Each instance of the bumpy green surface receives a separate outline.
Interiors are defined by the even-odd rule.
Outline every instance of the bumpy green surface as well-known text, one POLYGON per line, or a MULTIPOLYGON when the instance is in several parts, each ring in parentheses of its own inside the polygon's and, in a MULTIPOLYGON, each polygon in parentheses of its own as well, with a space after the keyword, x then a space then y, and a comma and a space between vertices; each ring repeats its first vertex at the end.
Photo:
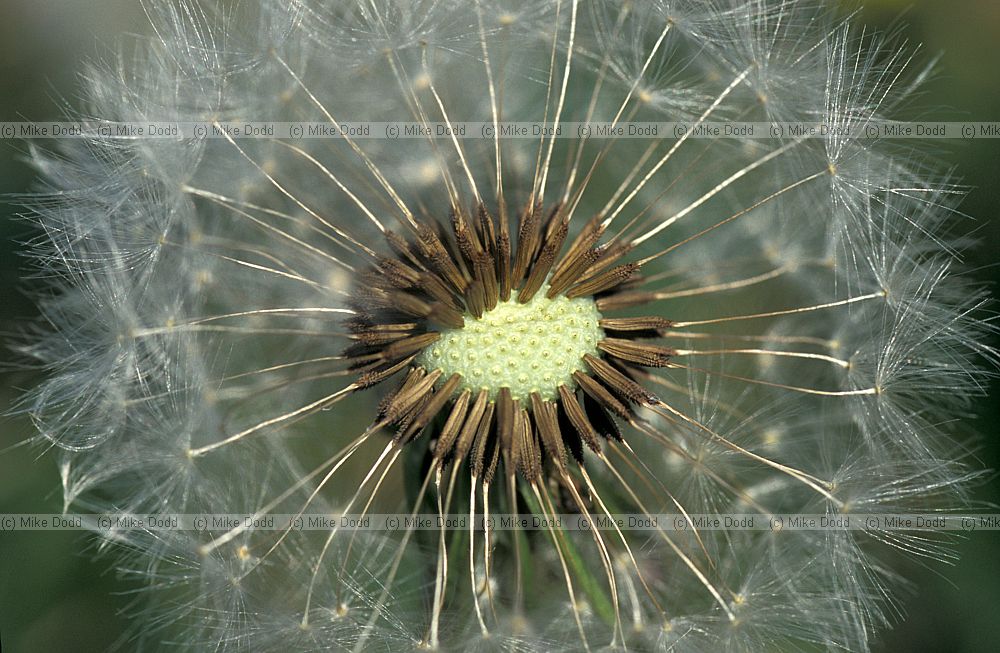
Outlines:
POLYGON ((597 354, 596 344, 605 336, 598 322, 601 317, 593 300, 589 298, 569 299, 561 295, 551 300, 544 297, 547 287, 543 287, 528 303, 519 305, 514 297, 477 319, 466 315, 464 328, 444 331, 440 340, 423 352, 418 362, 429 370, 442 369, 444 379, 457 372, 463 379, 462 387, 478 392, 482 387, 487 389, 493 400, 501 387, 508 387, 514 399, 525 400, 535 391, 544 399, 556 399, 559 385, 575 386, 571 373, 586 368, 582 358, 585 353, 597 354))

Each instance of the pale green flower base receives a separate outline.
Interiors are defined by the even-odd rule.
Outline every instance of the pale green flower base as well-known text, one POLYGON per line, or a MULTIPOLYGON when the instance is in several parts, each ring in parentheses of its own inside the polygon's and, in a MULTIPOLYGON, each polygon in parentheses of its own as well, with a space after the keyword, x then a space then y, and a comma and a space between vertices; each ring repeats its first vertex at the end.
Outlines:
POLYGON ((597 344, 605 336, 598 322, 601 317, 594 301, 589 298, 570 299, 560 295, 551 300, 545 297, 548 286, 544 285, 525 305, 516 302, 516 293, 509 301, 501 303, 478 319, 467 315, 464 328, 443 331, 440 340, 421 354, 417 362, 430 371, 441 369, 445 379, 455 373, 462 375, 462 387, 476 392, 486 388, 493 400, 501 387, 509 388, 513 399, 527 400, 534 391, 544 400, 555 400, 559 385, 575 386, 572 376, 574 371, 586 369, 582 359, 585 354, 598 355, 597 344))

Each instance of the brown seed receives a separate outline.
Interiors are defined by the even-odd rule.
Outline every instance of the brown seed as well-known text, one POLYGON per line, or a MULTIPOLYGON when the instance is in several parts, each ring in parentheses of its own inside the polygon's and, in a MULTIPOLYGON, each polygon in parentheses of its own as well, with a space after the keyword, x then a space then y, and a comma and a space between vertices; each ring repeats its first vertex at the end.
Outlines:
POLYGON ((472 472, 477 477, 482 476, 485 483, 489 483, 492 479, 496 464, 496 460, 498 453, 497 438, 492 428, 492 421, 494 406, 490 403, 476 431, 475 443, 472 456, 472 472), (487 461, 487 454, 488 448, 493 450, 487 461), (484 476, 484 465, 486 467, 484 476))
POLYGON ((518 295, 518 302, 523 304, 531 300, 544 282, 568 233, 568 222, 562 220, 547 238, 536 261, 532 265, 524 285, 518 295))
POLYGON ((415 285, 415 289, 425 293, 434 299, 444 304, 457 311, 462 311, 464 307, 457 296, 453 293, 453 289, 448 286, 442 279, 435 274, 428 272, 424 272, 420 276, 415 285))
POLYGON ((513 283, 511 265, 510 267, 511 249, 510 237, 506 230, 501 232, 497 242, 497 261, 498 279, 500 291, 500 299, 505 302, 509 300, 511 296, 513 283))
POLYGON ((403 289, 412 287, 416 283, 420 277, 420 272, 407 265, 398 259, 389 257, 379 257, 377 265, 378 269, 384 274, 387 281, 397 288, 403 289))
POLYGON ((469 313, 477 319, 482 317, 486 309, 486 300, 482 281, 477 278, 472 281, 466 289, 465 296, 465 302, 469 313))
POLYGON ((583 399, 583 404, 589 423, 592 424, 596 431, 607 439, 623 442, 622 434, 614 419, 602 405, 585 393, 583 399))
POLYGON ((465 389, 455 401, 448 419, 442 427, 437 439, 434 452, 434 457, 439 460, 444 460, 451 452, 453 446, 464 424, 468 411, 471 394, 471 390, 465 389))
POLYGON ((630 242, 617 242, 613 243, 607 243, 597 248, 601 253, 596 263, 586 270, 581 277, 583 279, 589 279, 607 268, 627 254, 630 253, 635 246, 630 242))
POLYGON ((512 398, 508 388, 501 388, 497 394, 496 403, 497 408, 496 410, 497 430, 500 441, 504 451, 510 451, 514 448, 513 435, 515 413, 518 409, 516 403, 512 398))
MULTIPOLYGON (((482 478, 484 484, 490 484, 494 478, 499 459, 500 449, 495 431, 488 431, 492 445, 490 448, 491 453, 482 459, 485 465, 485 469, 482 478)), ((492 405, 490 411, 490 418, 492 415, 492 405)))
POLYGON ((412 421, 397 438, 400 443, 404 444, 419 436, 424 428, 443 408, 446 402, 450 401, 462 378, 460 374, 453 374, 429 399, 420 411, 416 413, 412 421))
POLYGON ((656 300, 656 294, 651 292, 622 291, 607 295, 596 300, 597 307, 599 311, 614 311, 641 305, 646 305, 656 300))
POLYGON ((658 403, 658 398, 633 380, 629 378, 605 361, 590 354, 585 354, 583 358, 586 363, 605 385, 622 398, 629 402, 641 405, 654 405, 658 403))
POLYGON ((384 345, 415 334, 409 331, 366 330, 361 332, 350 334, 350 338, 365 346, 375 346, 384 345))
POLYGON ((467 219, 464 213, 453 210, 451 212, 452 227, 454 235, 460 251, 465 259, 467 264, 470 266, 475 259, 483 249, 475 231, 469 224, 467 219))
POLYGON ((523 212, 519 226, 516 258, 512 278, 513 283, 520 283, 528 269, 530 263, 534 256, 540 237, 540 221, 541 203, 527 209, 523 212))
MULTIPOLYGON (((600 326, 607 332, 619 332, 628 333, 628 337, 634 338, 661 337, 663 331, 673 326, 673 321, 664 318, 652 316, 643 316, 642 317, 602 318, 599 322, 600 326)), ((612 295, 608 298, 616 296, 612 295)))
POLYGON ((431 313, 432 307, 429 303, 403 291, 394 291, 390 293, 376 293, 373 299, 377 299, 379 304, 384 307, 393 310, 409 315, 421 318, 427 318, 431 313))
POLYGON ((367 371, 360 375, 358 379, 355 383, 359 389, 366 389, 378 384, 389 378, 409 365, 415 359, 415 355, 388 366, 367 371))
POLYGON ((594 452, 600 454, 601 447, 597 432, 589 421, 583 408, 572 391, 564 385, 560 385, 559 390, 561 407, 572 426, 586 445, 594 452))
POLYGON ((419 378, 411 385, 405 386, 398 391, 389 404, 385 412, 385 417, 392 422, 400 423, 420 401, 428 398, 431 389, 441 375, 441 370, 436 370, 419 378))
POLYGON ((605 230, 601 225, 601 216, 595 214, 587 223, 581 231, 571 242, 566 254, 555 267, 553 273, 553 280, 561 276, 569 265, 575 262, 586 252, 594 251, 594 247, 603 234, 605 230))
POLYGON ((479 236, 483 245, 483 250, 492 257, 496 255, 496 234, 492 218, 483 204, 480 202, 476 209, 477 217, 477 224, 479 236))
POLYGON ((430 332, 412 336, 391 343, 382 350, 381 355, 383 359, 390 360, 409 355, 419 351, 438 340, 442 335, 438 332, 430 332))
POLYGON ((515 441, 520 441, 515 466, 528 481, 533 482, 541 479, 541 453, 537 439, 537 434, 532 427, 531 421, 527 410, 522 408, 517 414, 515 421, 515 441))
POLYGON ((455 445, 455 460, 464 460, 473 443, 481 421, 487 420, 486 416, 488 412, 491 420, 494 408, 494 403, 489 401, 487 390, 481 390, 478 394, 476 400, 469 412, 455 445))
POLYGON ((631 262, 613 268, 603 272, 572 287, 566 294, 570 298, 592 295, 612 289, 628 281, 639 268, 639 264, 631 262))
POLYGON ((546 294, 549 299, 553 299, 559 294, 580 280, 583 272, 595 262, 596 262, 600 255, 600 250, 594 249, 589 249, 584 251, 578 256, 571 261, 559 272, 553 275, 550 281, 550 287, 546 294))
POLYGON ((646 367, 664 367, 668 365, 671 359, 676 353, 673 349, 617 338, 606 338, 598 343, 598 348, 610 356, 646 367))
POLYGON ((439 236, 432 227, 422 224, 418 229, 419 235, 419 244, 421 248, 421 253, 429 262, 431 267, 437 271, 443 279, 452 285, 460 292, 464 292, 467 281, 458 268, 454 260, 439 236))
POLYGON ((631 419, 631 413, 627 406, 620 401, 606 388, 593 378, 583 372, 577 371, 572 374, 574 378, 585 393, 601 405, 609 409, 615 414, 623 419, 627 420, 631 419))
POLYGON ((476 262, 475 271, 476 277, 482 281, 486 310, 491 310, 495 308, 499 300, 499 288, 495 261, 491 255, 483 253, 476 262))
POLYGON ((425 269, 423 264, 413 250, 408 242, 400 235, 392 231, 386 230, 385 235, 386 239, 391 249, 400 257, 404 259, 417 269, 425 269))
POLYGON ((555 403, 542 400, 537 393, 531 393, 532 414, 543 445, 548 456, 560 467, 564 466, 566 462, 566 454, 558 421, 558 411, 555 403))

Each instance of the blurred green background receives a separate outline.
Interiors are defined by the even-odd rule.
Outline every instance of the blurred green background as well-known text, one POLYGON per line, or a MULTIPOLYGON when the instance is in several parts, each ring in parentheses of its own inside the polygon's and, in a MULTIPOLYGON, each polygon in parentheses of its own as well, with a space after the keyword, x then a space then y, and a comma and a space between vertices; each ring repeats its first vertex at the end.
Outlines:
MULTIPOLYGON (((128 623, 118 613, 129 604, 128 586, 115 578, 110 559, 95 558, 91 541, 77 532, 0 533, 0 650, 6 652, 65 651, 84 652, 131 647, 121 639, 128 623)), ((5 0, 0 6, 0 120, 59 120, 64 104, 78 104, 77 74, 84 59, 108 56, 118 35, 149 32, 138 0, 5 0)), ((943 54, 936 78, 929 85, 918 117, 930 120, 1000 120, 1000 0, 868 0, 861 12, 863 22, 878 27, 900 26, 912 43, 923 43, 923 55, 943 54)), ((1000 648, 1000 531, 971 534, 960 546, 961 560, 955 565, 912 566, 905 574, 917 583, 898 627, 881 637, 878 650, 924 652, 994 652, 1000 648)), ((962 208, 976 219, 975 228, 982 243, 965 261, 979 279, 993 283, 1000 280, 1000 141, 941 142, 940 159, 955 165, 964 181, 974 189, 962 208)), ((0 513, 59 512, 62 506, 55 457, 41 449, 19 446, 32 432, 25 418, 0 421, 0 513)), ((32 236, 31 226, 13 219, 15 208, 5 201, 0 206, 0 337, 17 332, 35 316, 31 300, 21 291, 25 263, 16 256, 22 241, 32 236)), ((984 436, 979 456, 985 466, 1000 470, 1000 384, 995 384, 991 398, 978 405, 978 428, 984 436)), ((0 139, 0 194, 23 192, 33 185, 33 173, 24 161, 24 143, 0 139)), ((21 390, 34 384, 33 373, 8 363, 9 353, 0 352, 0 412, 8 407, 21 390)), ((1000 504, 1000 484, 994 477, 979 490, 979 499, 1000 504)))

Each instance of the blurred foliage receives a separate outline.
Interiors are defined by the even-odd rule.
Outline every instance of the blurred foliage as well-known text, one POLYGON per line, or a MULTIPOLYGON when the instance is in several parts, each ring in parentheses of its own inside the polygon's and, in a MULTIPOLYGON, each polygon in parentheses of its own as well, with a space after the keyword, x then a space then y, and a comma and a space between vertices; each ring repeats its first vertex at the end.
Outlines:
MULTIPOLYGON (((128 586, 116 579, 110 559, 97 557, 90 539, 78 532, 36 533, 0 534, 0 640, 4 651, 101 651, 120 643, 128 622, 119 614, 129 603, 128 586)), ((148 31, 141 5, 133 0, 4 0, 0 16, 0 120, 58 120, 65 106, 78 104, 77 74, 84 59, 108 55, 117 34, 148 31)), ((1000 120, 1000 3, 995 0, 868 0, 861 11, 862 22, 877 28, 896 28, 909 42, 923 44, 923 58, 942 53, 936 75, 926 87, 925 101, 910 118, 950 120, 1000 120)), ((960 545, 961 560, 954 566, 910 564, 903 574, 915 580, 914 593, 904 601, 900 626, 881 637, 880 650, 922 652, 983 652, 997 650, 993 626, 1000 621, 1000 533, 980 532, 960 545)), ((983 245, 968 254, 966 262, 979 279, 995 284, 1000 278, 997 255, 1000 250, 1000 156, 995 139, 966 142, 940 142, 939 158, 953 164, 972 192, 963 207, 983 245)), ((31 433, 30 423, 24 418, 6 418, 0 428, 0 512, 60 512, 62 505, 54 456, 43 448, 19 446, 31 433)), ((15 254, 32 234, 31 226, 14 219, 15 206, 5 201, 0 208, 0 338, 19 332, 35 317, 25 263, 15 254)), ((978 454, 984 466, 1000 470, 1000 403, 1000 385, 977 409, 978 427, 984 437, 978 454)), ((23 143, 0 140, 0 194, 31 190, 34 175, 25 162, 23 143)), ((0 355, 0 407, 9 407, 20 391, 32 384, 36 373, 16 367, 7 351, 0 355)), ((1000 484, 993 478, 979 490, 979 499, 1000 505, 1000 484)))

